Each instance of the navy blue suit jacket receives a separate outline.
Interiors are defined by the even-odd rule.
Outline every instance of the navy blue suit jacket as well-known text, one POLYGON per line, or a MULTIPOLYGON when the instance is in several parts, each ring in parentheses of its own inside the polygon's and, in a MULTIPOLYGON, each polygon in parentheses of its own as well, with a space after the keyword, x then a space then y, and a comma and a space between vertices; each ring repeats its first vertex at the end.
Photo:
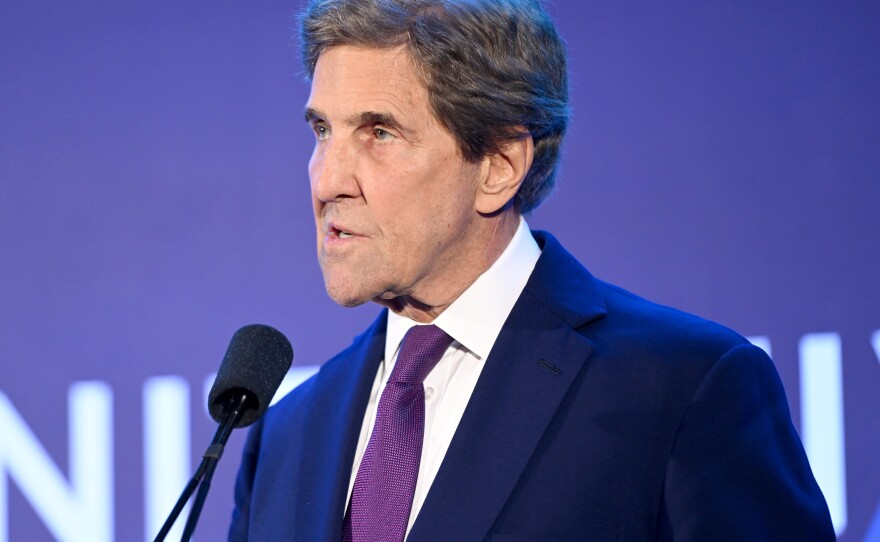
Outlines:
MULTIPOLYGON (((408 540, 420 541, 798 541, 834 541, 829 513, 792 424, 782 384, 769 357, 740 336, 716 324, 647 301, 592 277, 551 235, 537 233, 543 252, 529 281, 498 337, 408 540)), ((347 349, 321 367, 321 371, 272 408, 250 431, 236 487, 236 504, 229 538, 233 541, 339 541, 353 459, 372 383, 385 348, 385 313, 347 349)))

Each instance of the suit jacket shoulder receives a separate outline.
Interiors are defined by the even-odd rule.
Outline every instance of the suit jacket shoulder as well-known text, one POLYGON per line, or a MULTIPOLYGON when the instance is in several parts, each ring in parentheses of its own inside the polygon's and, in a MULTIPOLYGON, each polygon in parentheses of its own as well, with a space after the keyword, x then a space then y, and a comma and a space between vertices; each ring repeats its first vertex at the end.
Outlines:
MULTIPOLYGON (((446 477, 430 493, 425 508, 436 495, 439 509, 459 499, 474 510, 490 508, 482 519, 476 518, 468 539, 518 534, 522 539, 589 540, 834 540, 829 514, 793 426, 781 382, 770 359, 740 335, 720 325, 649 301, 594 278, 549 235, 536 233, 543 254, 525 290, 489 359, 456 436, 447 458, 450 465, 476 479, 463 484, 480 497, 472 500, 444 485, 446 477), (505 478, 490 476, 501 467, 467 470, 467 460, 486 455, 517 466, 504 472, 517 483, 506 485, 505 478), (496 441, 485 445, 486 434, 496 441)), ((410 540, 432 540, 428 535, 442 524, 433 507, 416 521, 410 540)))

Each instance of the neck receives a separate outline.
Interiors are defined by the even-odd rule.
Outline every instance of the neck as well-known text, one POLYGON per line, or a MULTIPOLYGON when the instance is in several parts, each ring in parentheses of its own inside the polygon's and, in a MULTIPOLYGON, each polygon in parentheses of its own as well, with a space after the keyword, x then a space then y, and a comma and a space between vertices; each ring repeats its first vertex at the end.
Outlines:
POLYGON ((448 263, 449 270, 419 292, 388 298, 375 298, 375 302, 400 315, 420 323, 430 323, 452 304, 475 280, 493 265, 510 243, 519 225, 520 215, 511 207, 498 214, 490 217, 481 217, 481 227, 463 254, 453 262, 448 263))

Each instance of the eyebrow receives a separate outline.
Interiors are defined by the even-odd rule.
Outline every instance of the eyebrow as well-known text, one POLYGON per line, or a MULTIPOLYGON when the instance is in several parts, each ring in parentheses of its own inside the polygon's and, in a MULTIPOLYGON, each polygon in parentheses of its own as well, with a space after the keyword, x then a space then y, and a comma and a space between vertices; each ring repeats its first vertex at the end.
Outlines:
POLYGON ((304 120, 309 123, 325 118, 325 115, 320 111, 310 107, 307 107, 304 112, 304 120))
MULTIPOLYGON (((408 133, 413 131, 404 127, 392 113, 388 112, 368 111, 364 111, 350 116, 345 119, 345 124, 352 126, 382 124, 399 130, 408 133)), ((319 110, 310 107, 306 107, 304 115, 305 121, 311 123, 320 120, 326 119, 326 115, 319 110)))

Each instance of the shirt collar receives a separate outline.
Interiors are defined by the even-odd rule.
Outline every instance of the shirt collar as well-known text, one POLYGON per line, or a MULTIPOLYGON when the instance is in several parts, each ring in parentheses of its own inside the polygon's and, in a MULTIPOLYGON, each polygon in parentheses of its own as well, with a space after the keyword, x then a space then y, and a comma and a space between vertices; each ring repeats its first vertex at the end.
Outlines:
MULTIPOLYGON (((432 322, 482 361, 487 357, 516 301, 522 292, 541 253, 540 249, 531 234, 524 218, 520 217, 519 225, 511 241, 496 261, 481 275, 443 312, 432 322)), ((385 360, 391 360, 398 349, 407 331, 418 323, 388 310, 385 356, 385 360)))

